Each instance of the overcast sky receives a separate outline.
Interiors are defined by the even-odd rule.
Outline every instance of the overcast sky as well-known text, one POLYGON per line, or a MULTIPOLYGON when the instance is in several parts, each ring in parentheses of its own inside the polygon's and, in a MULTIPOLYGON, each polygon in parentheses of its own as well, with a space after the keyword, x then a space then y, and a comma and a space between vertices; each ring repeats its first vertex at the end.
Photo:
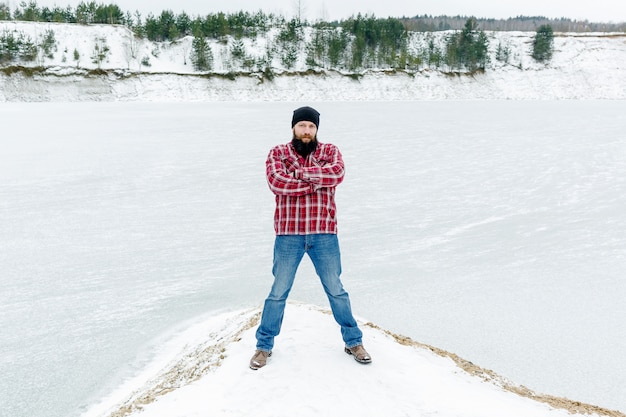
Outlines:
MULTIPOLYGON (((518 0, 514 1, 498 0, 311 0, 301 0, 303 16, 310 20, 337 20, 361 13, 373 14, 377 17, 396 17, 422 15, 455 15, 497 18, 505 18, 519 16, 544 16, 552 18, 563 17, 580 20, 588 20, 594 22, 626 22, 626 0, 595 0, 591 1, 561 0, 518 0)), ((276 13, 289 17, 293 16, 297 7, 298 0, 228 0, 223 2, 200 0, 96 0, 97 4, 115 3, 124 11, 139 11, 145 16, 149 11, 156 15, 163 10, 171 10, 176 13, 184 11, 193 16, 219 12, 233 12, 241 10, 254 12, 260 9, 267 13, 276 13)), ((75 7, 82 0, 38 0, 37 5, 50 7, 57 5, 64 7, 68 5, 75 7)), ((20 0, 0 0, 10 5, 12 9, 18 5, 20 0)), ((87 3, 92 0, 83 0, 87 3)))

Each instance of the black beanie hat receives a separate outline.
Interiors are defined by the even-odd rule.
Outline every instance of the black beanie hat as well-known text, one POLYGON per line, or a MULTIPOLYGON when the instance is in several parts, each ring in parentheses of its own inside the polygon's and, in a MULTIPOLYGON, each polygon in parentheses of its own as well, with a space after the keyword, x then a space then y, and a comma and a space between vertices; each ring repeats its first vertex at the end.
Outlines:
POLYGON ((294 110, 291 124, 292 128, 300 121, 308 121, 313 122, 319 129, 319 119, 320 113, 311 107, 305 106, 294 110))

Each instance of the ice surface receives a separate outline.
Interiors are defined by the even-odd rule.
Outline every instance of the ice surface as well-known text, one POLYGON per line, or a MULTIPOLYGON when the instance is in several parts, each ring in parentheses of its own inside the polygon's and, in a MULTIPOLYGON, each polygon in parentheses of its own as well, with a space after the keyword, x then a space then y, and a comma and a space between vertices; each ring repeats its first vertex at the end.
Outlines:
MULTIPOLYGON (((338 144, 346 160, 347 176, 337 193, 345 288, 350 292, 355 313, 387 329, 452 352, 538 391, 624 411, 626 333, 623 272, 626 268, 626 146, 623 139, 626 110, 624 101, 448 101, 444 102, 316 102, 321 115, 320 140, 338 144)), ((290 112, 301 103, 108 103, 0 104, 3 131, 0 158, 0 337, 1 416, 58 417, 75 416, 145 367, 165 339, 208 315, 260 305, 270 286, 273 198, 264 180, 264 161, 270 146, 289 140, 290 112)), ((307 261, 302 266, 291 298, 325 306, 324 294, 307 261)))

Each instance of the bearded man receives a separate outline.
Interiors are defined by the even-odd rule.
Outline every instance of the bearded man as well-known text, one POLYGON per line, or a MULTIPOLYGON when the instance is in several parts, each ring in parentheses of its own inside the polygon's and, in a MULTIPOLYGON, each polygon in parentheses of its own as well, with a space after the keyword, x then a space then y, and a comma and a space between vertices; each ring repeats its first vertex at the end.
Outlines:
POLYGON ((345 170, 341 154, 337 146, 317 141, 320 113, 308 106, 294 110, 291 123, 293 138, 290 143, 279 145, 270 150, 266 163, 266 174, 269 187, 276 197, 274 223, 276 235, 274 249, 273 269, 274 281, 269 294, 265 301, 261 321, 256 333, 257 343, 255 352, 250 361, 250 368, 256 370, 265 366, 274 346, 274 339, 280 332, 287 298, 293 284, 297 269, 305 253, 310 257, 328 298, 335 321, 340 325, 345 352, 353 356, 358 363, 371 363, 372 359, 363 346, 362 334, 352 313, 349 297, 340 280, 341 266, 337 230, 336 208, 334 196, 336 187, 343 181, 345 170))

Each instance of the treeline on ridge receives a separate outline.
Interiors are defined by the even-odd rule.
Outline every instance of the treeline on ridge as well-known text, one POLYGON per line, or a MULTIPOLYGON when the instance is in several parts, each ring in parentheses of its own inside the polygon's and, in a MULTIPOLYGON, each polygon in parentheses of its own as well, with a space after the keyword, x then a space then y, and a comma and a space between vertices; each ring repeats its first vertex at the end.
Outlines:
MULTIPOLYGON (((273 57, 278 56, 283 67, 292 69, 302 50, 306 50, 306 64, 308 68, 324 68, 355 72, 371 68, 385 68, 414 71, 426 67, 455 71, 473 72, 484 69, 489 61, 489 40, 480 24, 481 20, 473 17, 466 18, 459 30, 454 29, 437 43, 428 33, 419 46, 411 43, 411 19, 381 18, 360 14, 338 22, 319 21, 312 23, 294 18, 290 20, 273 14, 240 12, 231 14, 219 13, 193 18, 185 13, 175 14, 171 11, 165 10, 157 17, 150 14, 143 20, 138 12, 134 15, 124 12, 115 4, 80 3, 76 8, 39 7, 35 1, 23 2, 12 13, 5 3, 0 3, 0 19, 85 24, 119 24, 127 26, 136 36, 157 42, 174 42, 186 36, 193 36, 193 49, 190 57, 196 70, 212 71, 213 52, 207 38, 228 43, 232 59, 239 62, 239 67, 250 72, 261 71, 271 75, 273 57), (266 57, 251 57, 247 55, 242 39, 266 34, 271 30, 278 31, 273 48, 268 50, 266 57), (305 28, 310 28, 311 36, 305 41, 305 28)), ((54 33, 48 29, 45 41, 33 41, 19 34, 7 33, 0 34, 0 64, 20 59, 33 59, 38 55, 47 56, 54 43, 54 33), (45 46, 43 55, 37 51, 45 46)), ((541 61, 551 59, 553 32, 551 25, 543 24, 537 30, 533 53, 534 58, 541 61)), ((92 61, 99 64, 105 59, 108 48, 103 42, 93 54, 92 61)), ((509 55, 506 45, 499 45, 496 59, 508 63, 509 55)), ((145 58, 144 65, 149 65, 149 57, 145 58)), ((460 17, 450 20, 456 23, 460 17)))
MULTIPOLYGON (((227 34, 236 36, 237 32, 266 28, 272 26, 285 23, 286 19, 282 16, 260 12, 252 13, 242 11, 235 13, 209 13, 203 17, 199 16, 190 16, 184 12, 176 14, 170 10, 164 10, 157 16, 150 13, 144 18, 137 12, 122 11, 115 3, 80 2, 75 9, 68 5, 64 8, 56 5, 52 8, 45 6, 40 7, 35 0, 22 1, 12 12, 7 2, 0 2, 0 20, 17 20, 43 22, 91 24, 117 24, 129 26, 139 35, 156 36, 170 40, 174 38, 193 34, 193 30, 201 27, 210 28, 208 32, 227 34), (163 33, 172 29, 172 22, 175 29, 173 33, 163 33)), ((536 31, 540 26, 549 25, 557 32, 626 32, 626 22, 616 23, 597 23, 566 18, 552 19, 540 16, 519 16, 506 19, 474 18, 483 31, 536 31)), ((441 16, 417 15, 413 17, 400 17, 393 19, 401 22, 407 31, 426 32, 453 30, 462 30, 469 16, 441 16)), ((313 23, 302 19, 301 24, 313 26, 317 25, 337 27, 344 25, 344 20, 327 22, 319 20, 313 23)))

